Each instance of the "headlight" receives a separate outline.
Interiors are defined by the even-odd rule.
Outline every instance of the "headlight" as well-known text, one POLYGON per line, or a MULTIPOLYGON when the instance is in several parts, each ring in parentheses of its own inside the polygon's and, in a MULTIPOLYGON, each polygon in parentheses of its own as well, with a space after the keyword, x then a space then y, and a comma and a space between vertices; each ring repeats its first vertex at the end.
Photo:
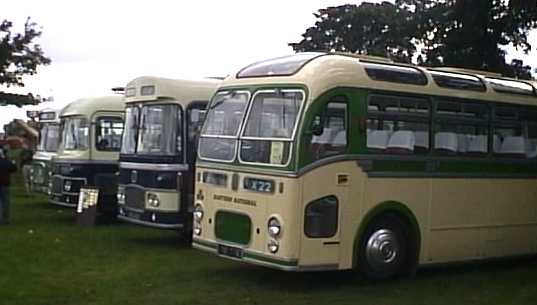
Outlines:
POLYGON ((201 228, 201 224, 197 223, 195 223, 194 226, 194 234, 198 236, 201 235, 202 230, 201 228))
POLYGON ((281 233, 281 226, 280 222, 277 218, 273 217, 269 219, 268 224, 268 232, 271 237, 278 237, 281 233))
POLYGON ((157 195, 152 193, 148 193, 148 202, 150 206, 154 207, 158 207, 160 205, 160 201, 157 195))
POLYGON ((200 222, 202 219, 204 215, 204 212, 202 206, 199 204, 197 204, 194 209, 193 216, 194 214, 194 219, 198 222, 200 222))
POLYGON ((70 191, 72 186, 72 182, 70 181, 66 181, 64 185, 64 189, 67 193, 68 192, 70 191))
POLYGON ((125 193, 124 195, 123 190, 118 190, 118 192, 116 196, 117 196, 117 202, 120 204, 124 204, 125 202, 125 193))
POLYGON ((279 249, 279 244, 277 240, 271 239, 268 243, 268 248, 271 253, 276 253, 279 249))

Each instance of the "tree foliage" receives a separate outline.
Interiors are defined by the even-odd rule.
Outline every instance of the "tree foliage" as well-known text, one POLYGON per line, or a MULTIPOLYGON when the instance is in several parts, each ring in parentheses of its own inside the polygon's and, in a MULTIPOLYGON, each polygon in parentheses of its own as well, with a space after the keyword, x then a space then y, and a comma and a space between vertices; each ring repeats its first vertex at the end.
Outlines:
POLYGON ((313 27, 308 28, 303 35, 302 41, 289 44, 296 51, 324 50, 345 51, 362 54, 387 56, 397 61, 407 62, 416 54, 418 63, 433 66, 441 65, 493 71, 506 75, 527 78, 532 70, 519 59, 507 64, 505 59, 506 49, 511 46, 528 52, 531 48, 528 38, 529 31, 537 27, 537 0, 396 0, 394 4, 386 2, 379 4, 363 3, 359 6, 347 5, 322 9, 314 14, 318 20, 313 27))
MULTIPOLYGON (((37 28, 37 24, 33 22, 28 18, 25 23, 23 33, 12 33, 13 22, 6 20, 0 23, 0 85, 24 87, 24 83, 22 77, 26 75, 34 75, 37 71, 38 65, 46 65, 51 62, 49 58, 45 57, 40 45, 33 42, 33 40, 41 36, 41 31, 37 28)), ((0 92, 0 105, 12 104, 20 106, 27 104, 35 104, 40 101, 30 94, 26 95, 17 95, 0 92)))
POLYGON ((408 62, 416 51, 416 47, 412 42, 412 34, 411 27, 405 26, 406 19, 410 17, 410 11, 400 9, 390 2, 384 2, 380 4, 364 3, 358 6, 349 4, 341 6, 322 9, 313 14, 318 20, 313 27, 308 28, 303 35, 303 41, 288 44, 297 52, 315 50, 348 52, 378 56, 387 56, 394 57, 401 61, 408 62))

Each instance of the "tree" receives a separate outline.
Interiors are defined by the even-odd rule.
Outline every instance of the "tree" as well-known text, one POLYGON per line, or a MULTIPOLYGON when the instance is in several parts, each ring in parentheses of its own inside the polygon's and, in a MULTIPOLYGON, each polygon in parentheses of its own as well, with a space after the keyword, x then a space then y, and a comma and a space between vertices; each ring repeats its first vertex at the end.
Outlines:
MULTIPOLYGON (((11 29, 13 25, 12 21, 4 20, 0 25, 0 85, 23 87, 24 85, 22 77, 26 75, 34 75, 37 71, 37 66, 50 64, 51 60, 45 56, 39 44, 34 43, 33 40, 41 36, 41 31, 35 28, 38 26, 28 18, 25 23, 24 28, 24 33, 12 33, 11 29)), ((10 94, 4 92, 0 92, 0 105, 15 105, 20 106, 28 104, 36 104, 41 101, 31 94, 25 95, 10 94)))
POLYGON ((416 25, 416 40, 423 45, 424 64, 431 65, 443 65, 486 70, 500 73, 511 76, 519 76, 515 73, 518 63, 510 64, 505 62, 506 49, 509 45, 527 52, 532 48, 527 39, 529 30, 537 27, 537 0, 448 0, 444 1, 422 0, 397 0, 396 5, 402 8, 411 9, 415 12, 410 17, 414 20, 409 24, 416 25))
POLYGON ((530 30, 537 27, 537 0, 396 0, 394 4, 386 2, 379 4, 363 3, 359 6, 353 5, 346 5, 321 9, 314 14, 318 19, 314 26, 307 29, 301 42, 288 44, 296 51, 344 51, 363 54, 387 56, 397 61, 408 62, 417 54, 417 63, 432 66, 449 66, 487 70, 510 76, 527 77, 526 66, 517 62, 508 64, 505 59, 507 47, 514 46, 527 52, 532 48, 527 38, 530 30))
POLYGON ((412 34, 411 27, 405 25, 411 12, 405 9, 401 9, 388 2, 384 2, 380 4, 363 3, 358 6, 350 4, 318 10, 314 15, 318 20, 313 27, 308 28, 303 35, 302 41, 288 44, 297 52, 308 51, 339 51, 378 56, 388 56, 404 62, 409 62, 417 48, 412 42, 412 34))

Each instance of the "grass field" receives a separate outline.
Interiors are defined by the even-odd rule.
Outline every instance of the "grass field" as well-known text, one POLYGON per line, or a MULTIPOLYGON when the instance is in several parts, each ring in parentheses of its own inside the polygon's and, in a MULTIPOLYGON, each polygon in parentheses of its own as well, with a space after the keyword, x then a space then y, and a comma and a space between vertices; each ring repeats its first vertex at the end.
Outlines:
POLYGON ((368 282, 352 272, 306 273, 287 273, 225 260, 197 251, 181 244, 177 233, 150 229, 123 224, 104 225, 91 228, 75 227, 73 211, 52 206, 46 203, 44 197, 25 197, 20 185, 11 189, 12 201, 11 225, 0 226, 0 305, 77 304, 153 304, 157 305, 176 304, 275 304, 280 305, 293 304, 429 304, 537 304, 537 259, 513 260, 420 270, 415 278, 397 280, 381 283, 368 282))

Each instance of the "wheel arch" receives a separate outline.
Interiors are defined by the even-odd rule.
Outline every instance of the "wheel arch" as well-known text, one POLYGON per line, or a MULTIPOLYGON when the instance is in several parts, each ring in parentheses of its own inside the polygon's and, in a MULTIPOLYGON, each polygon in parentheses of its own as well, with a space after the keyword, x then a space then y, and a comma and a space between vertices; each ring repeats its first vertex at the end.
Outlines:
POLYGON ((419 255, 421 247, 421 231, 417 220, 413 212, 403 203, 395 201, 385 201, 378 204, 367 213, 362 219, 355 236, 353 250, 353 261, 352 268, 357 268, 360 254, 359 248, 363 241, 364 236, 363 236, 367 228, 372 222, 386 214, 394 214, 402 219, 409 227, 415 248, 414 259, 414 266, 410 266, 412 273, 419 261, 419 255))

